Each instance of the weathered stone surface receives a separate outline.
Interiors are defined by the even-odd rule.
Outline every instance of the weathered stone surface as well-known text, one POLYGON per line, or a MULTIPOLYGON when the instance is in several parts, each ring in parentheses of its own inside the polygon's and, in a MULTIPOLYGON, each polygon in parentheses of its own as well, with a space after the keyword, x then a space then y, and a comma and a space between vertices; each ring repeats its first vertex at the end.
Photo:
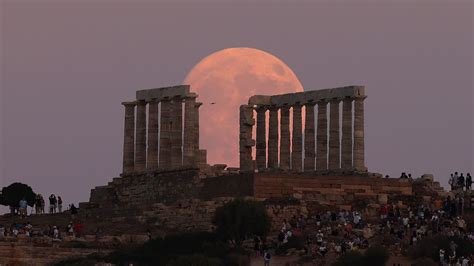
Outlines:
POLYGON ((202 104, 201 102, 196 102, 194 108, 195 108, 194 115, 194 128, 195 126, 194 132, 195 136, 194 137, 194 143, 195 153, 196 151, 195 157, 197 158, 198 164, 202 164, 203 161, 207 162, 207 157, 207 153, 204 154, 206 157, 202 158, 202 154, 203 155, 200 151, 200 142, 199 144, 200 136, 200 122, 199 109, 202 104))
POLYGON ((337 98, 341 99, 348 97, 352 98, 357 97, 361 97, 365 96, 365 90, 364 86, 347 86, 345 87, 316 90, 310 90, 302 92, 284 94, 280 95, 267 96, 265 95, 256 95, 249 98, 249 105, 273 105, 279 107, 286 105, 290 105, 291 106, 297 103, 303 105, 310 102, 317 102, 321 100, 327 100, 337 98))
POLYGON ((190 86, 188 85, 180 85, 176 86, 166 87, 161 88, 141 90, 136 91, 136 100, 151 101, 153 100, 160 101, 163 99, 167 99, 169 100, 175 97, 179 97, 183 98, 187 96, 190 92, 190 86))
POLYGON ((148 125, 148 136, 147 159, 147 170, 151 171, 155 171, 158 167, 158 102, 154 101, 149 102, 148 125))
POLYGON ((135 102, 126 102, 122 103, 125 107, 124 135, 123 158, 123 174, 130 174, 134 172, 134 158, 135 154, 134 150, 135 136, 134 132, 135 130, 135 102))
POLYGON ((328 168, 331 170, 335 170, 340 168, 340 139, 339 106, 340 100, 336 99, 330 101, 330 106, 329 139, 329 153, 328 168))
POLYGON ((136 136, 135 153, 136 151, 135 160, 135 172, 143 172, 146 170, 147 144, 147 134, 146 111, 146 101, 138 101, 137 104, 136 132, 136 136))
POLYGON ((353 166, 356 170, 361 171, 367 171, 365 164, 365 160, 364 155, 365 151, 364 146, 364 99, 367 97, 361 97, 355 98, 354 105, 354 136, 353 159, 353 166))
POLYGON ((171 133, 172 129, 171 112, 171 102, 168 100, 162 100, 160 103, 161 106, 160 111, 161 118, 160 121, 160 134, 159 167, 161 169, 171 169, 171 133))
POLYGON ((182 98, 175 97, 171 103, 172 110, 171 123, 172 121, 171 130, 171 168, 178 168, 182 166, 183 155, 182 152, 182 147, 183 137, 182 139, 183 130, 182 132, 183 126, 183 117, 182 98))
POLYGON ((279 168, 278 167, 278 108, 273 107, 269 107, 269 126, 268 149, 268 168, 275 169, 279 168))
POLYGON ((252 156, 252 148, 255 144, 252 138, 252 128, 255 123, 253 116, 253 110, 252 106, 248 105, 241 105, 240 108, 240 120, 239 118, 240 123, 239 144, 240 171, 245 172, 253 172, 254 170, 252 156))
POLYGON ((342 137, 341 160, 341 168, 348 170, 352 169, 352 111, 352 103, 353 99, 349 98, 343 99, 342 129, 342 137))
POLYGON ((328 132, 327 115, 327 101, 319 101, 318 104, 318 113, 317 136, 317 145, 316 164, 316 168, 318 171, 323 170, 327 170, 328 164, 328 146, 327 148, 328 143, 327 130, 328 132))
POLYGON ((305 119, 305 128, 304 149, 305 153, 304 164, 304 171, 315 171, 315 116, 314 118, 315 109, 314 111, 315 103, 309 103, 305 105, 305 110, 306 114, 305 119))
POLYGON ((265 170, 267 166, 266 163, 266 153, 267 155, 266 146, 266 111, 267 111, 266 107, 262 107, 260 106, 256 108, 257 116, 256 142, 256 156, 257 168, 260 172, 261 171, 265 170))
POLYGON ((280 124, 280 169, 285 170, 289 170, 290 168, 290 157, 291 155, 290 150, 291 142, 290 138, 289 119, 289 107, 287 106, 283 106, 280 110, 281 115, 280 124))
POLYGON ((197 147, 195 146, 196 142, 194 138, 196 137, 196 133, 194 132, 196 129, 195 125, 195 121, 196 116, 194 112, 199 111, 195 108, 196 104, 196 100, 197 94, 193 94, 189 95, 185 98, 184 117, 184 131, 183 136, 184 134, 183 149, 183 165, 189 167, 196 166, 196 162, 195 158, 197 147))
POLYGON ((293 107, 293 124, 292 147, 292 163, 291 167, 294 172, 302 172, 302 126, 301 105, 296 103, 293 107))

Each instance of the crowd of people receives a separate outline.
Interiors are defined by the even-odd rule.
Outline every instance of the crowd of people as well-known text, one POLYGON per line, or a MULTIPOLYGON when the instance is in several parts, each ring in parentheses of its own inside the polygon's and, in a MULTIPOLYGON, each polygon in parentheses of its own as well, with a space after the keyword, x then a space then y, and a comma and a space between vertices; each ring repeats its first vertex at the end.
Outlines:
MULTIPOLYGON (((61 197, 59 196, 56 197, 54 194, 51 194, 49 198, 49 213, 52 214, 57 213, 61 213, 63 210, 63 202, 61 197)), ((41 194, 37 194, 35 199, 34 208, 36 214, 44 214, 45 212, 45 201, 42 195, 41 194)))
POLYGON ((51 237, 55 241, 59 241, 63 238, 63 234, 69 236, 73 236, 77 238, 81 237, 83 232, 84 226, 80 220, 76 220, 75 222, 71 221, 63 230, 58 226, 54 225, 52 226, 48 225, 43 228, 38 227, 34 227, 30 222, 22 223, 13 223, 11 226, 7 227, 0 225, 0 239, 6 237, 18 237, 23 235, 28 238, 35 237, 40 237, 44 236, 51 237))
POLYGON ((471 173, 467 173, 465 177, 463 173, 458 174, 458 172, 453 173, 455 174, 451 174, 449 181, 449 184, 451 188, 451 191, 470 191, 472 187, 472 178, 470 174, 471 173))

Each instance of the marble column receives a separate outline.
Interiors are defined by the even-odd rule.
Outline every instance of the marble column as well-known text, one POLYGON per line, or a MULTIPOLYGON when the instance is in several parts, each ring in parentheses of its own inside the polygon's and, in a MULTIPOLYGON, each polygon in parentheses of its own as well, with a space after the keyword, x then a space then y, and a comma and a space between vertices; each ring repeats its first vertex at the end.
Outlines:
POLYGON ((262 171, 266 169, 266 152, 267 154, 266 147, 266 114, 267 108, 264 106, 259 106, 256 108, 257 116, 256 141, 256 157, 257 167, 259 171, 262 171))
POLYGON ((171 103, 172 110, 171 117, 171 138, 170 136, 171 142, 171 168, 178 168, 182 166, 182 143, 183 139, 182 137, 183 119, 182 110, 183 112, 182 103, 182 98, 175 98, 171 103))
POLYGON ((195 123, 194 119, 196 118, 195 111, 196 99, 197 95, 193 94, 185 97, 184 118, 184 133, 183 156, 183 165, 189 167, 195 167, 197 162, 195 157, 196 153, 195 141, 194 139, 196 135, 195 130, 195 123))
POLYGON ((327 111, 327 101, 318 101, 318 113, 317 136, 317 149, 316 168, 318 171, 322 171, 327 170, 328 166, 328 139, 327 132, 328 134, 327 111))
POLYGON ((207 152, 201 152, 199 143, 200 139, 200 122, 199 109, 202 105, 202 103, 200 102, 196 102, 194 106, 194 135, 195 158, 199 164, 202 164, 206 162, 206 158, 202 158, 202 157, 207 155, 207 152))
POLYGON ((349 98, 343 99, 342 129, 342 136, 341 159, 341 168, 348 170, 352 170, 352 111, 352 103, 353 99, 349 98))
POLYGON ((354 99, 354 135, 353 158, 353 166, 355 170, 360 171, 368 171, 365 165, 364 150, 364 101, 366 97, 359 97, 354 99))
POLYGON ((146 101, 138 101, 137 104, 136 132, 136 136, 135 151, 136 155, 135 160, 135 172, 144 172, 146 169, 147 143, 146 137, 147 133, 146 120, 146 101))
POLYGON ((160 137, 159 169, 171 169, 171 128, 172 124, 171 117, 171 101, 168 99, 164 99, 159 103, 161 104, 160 115, 160 137))
POLYGON ((302 172, 302 126, 301 105, 297 102, 293 107, 293 124, 292 147, 292 170, 296 172, 302 172))
POLYGON ((304 171, 315 171, 315 122, 314 111, 315 103, 307 103, 305 106, 305 115, 304 148, 305 153, 304 164, 304 171))
POLYGON ((290 148, 291 142, 290 138, 289 119, 289 106, 283 106, 280 110, 280 137, 280 169, 285 170, 289 170, 290 168, 290 148))
POLYGON ((278 108, 273 106, 269 108, 269 125, 268 148, 268 168, 274 169, 278 169, 278 140, 279 136, 278 131, 278 108))
POLYGON ((156 171, 158 167, 158 103, 155 99, 149 102, 148 123, 148 138, 147 161, 147 170, 152 171, 156 171))
POLYGON ((340 124, 339 119, 340 121, 339 115, 340 117, 339 107, 340 99, 334 99, 330 101, 330 117, 329 134, 330 132, 329 139, 329 161, 328 165, 330 170, 335 170, 340 168, 340 124))
POLYGON ((125 102, 121 104, 125 106, 124 132, 124 136, 123 157, 123 174, 132 174, 134 171, 134 152, 135 146, 134 148, 135 136, 135 108, 136 102, 125 102))
POLYGON ((252 157, 252 148, 255 144, 255 142, 252 138, 252 129, 255 122, 253 115, 253 110, 252 106, 248 105, 240 105, 240 116, 239 120, 240 124, 239 137, 239 144, 240 172, 254 172, 254 167, 252 157))

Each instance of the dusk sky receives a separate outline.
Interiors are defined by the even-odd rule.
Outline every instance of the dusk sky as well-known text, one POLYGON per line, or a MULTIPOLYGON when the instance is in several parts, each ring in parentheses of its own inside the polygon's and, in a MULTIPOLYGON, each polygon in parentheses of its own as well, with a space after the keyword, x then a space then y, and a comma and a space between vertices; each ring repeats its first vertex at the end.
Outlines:
MULTIPOLYGON (((88 201, 91 187, 107 184, 122 171, 123 119, 124 111, 121 102, 134 99, 136 90, 181 84, 194 65, 213 52, 232 47, 249 47, 263 50, 278 57, 292 69, 306 90, 329 88, 354 84, 366 85, 365 122, 366 164, 370 171, 398 177, 402 171, 417 176, 430 172, 446 187, 450 172, 473 172, 473 2, 452 0, 438 1, 369 1, 365 0, 339 1, 279 1, 258 3, 179 1, 175 4, 152 1, 0 1, 1 93, 1 127, 0 188, 16 181, 27 183, 46 197, 51 193, 60 194, 66 203, 88 201)), ((202 120, 201 127, 212 126, 202 120)))

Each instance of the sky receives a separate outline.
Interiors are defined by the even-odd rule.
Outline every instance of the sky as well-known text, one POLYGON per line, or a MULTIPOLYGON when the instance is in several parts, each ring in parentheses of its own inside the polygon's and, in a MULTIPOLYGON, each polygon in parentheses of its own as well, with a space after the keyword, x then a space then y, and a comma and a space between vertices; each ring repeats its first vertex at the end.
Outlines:
POLYGON ((0 4, 0 68, 0 126, 0 188, 16 181, 30 184, 35 191, 45 195, 60 194, 66 203, 87 201, 92 187, 107 184, 122 171, 123 109, 120 102, 134 99, 135 90, 180 84, 195 64, 211 53, 230 47, 250 47, 264 50, 278 57, 292 69, 306 89, 328 88, 355 84, 366 85, 365 118, 366 163, 370 172, 377 172, 395 177, 405 172, 418 176, 429 172, 445 186, 451 172, 473 172, 473 2, 452 0, 370 1, 365 0, 307 1, 263 1, 259 3, 228 1, 178 1, 174 2, 142 1, 24 1, 2 0, 0 4))

